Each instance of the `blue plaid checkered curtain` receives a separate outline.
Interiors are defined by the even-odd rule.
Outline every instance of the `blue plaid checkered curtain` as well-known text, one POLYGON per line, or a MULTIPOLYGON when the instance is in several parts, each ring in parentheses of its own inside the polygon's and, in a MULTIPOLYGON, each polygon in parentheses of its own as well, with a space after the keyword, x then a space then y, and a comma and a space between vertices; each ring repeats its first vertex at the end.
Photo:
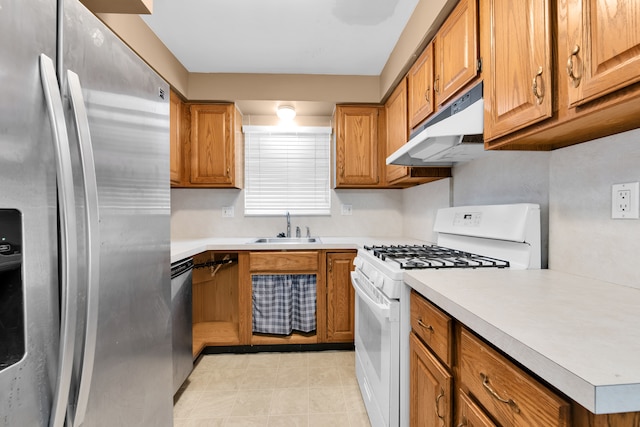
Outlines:
POLYGON ((253 325, 253 332, 274 334, 289 335, 294 330, 305 332, 310 332, 316 329, 316 275, 293 274, 289 275, 278 274, 280 275, 252 275, 253 325))

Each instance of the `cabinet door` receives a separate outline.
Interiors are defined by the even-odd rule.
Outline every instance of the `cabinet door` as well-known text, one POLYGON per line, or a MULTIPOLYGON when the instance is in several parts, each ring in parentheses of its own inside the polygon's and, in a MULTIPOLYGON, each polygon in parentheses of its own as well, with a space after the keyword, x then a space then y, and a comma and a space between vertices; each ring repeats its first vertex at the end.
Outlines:
POLYGON ((452 402, 452 376, 428 350, 420 341, 415 334, 411 333, 410 340, 410 427, 447 427, 452 426, 451 414, 452 402))
POLYGON ((569 106, 579 105, 629 85, 640 80, 640 1, 634 0, 613 2, 602 0, 567 0, 567 29, 566 64, 569 81, 569 106))
POLYGON ((181 130, 183 123, 182 117, 184 105, 181 99, 172 90, 170 93, 170 179, 171 185, 177 186, 181 185, 184 171, 183 150, 183 134, 181 130))
POLYGON ((485 110, 484 136, 487 141, 540 121, 552 116, 552 100, 551 49, 549 0, 524 0, 515 2, 510 0, 482 0, 481 9, 482 46, 485 110))
POLYGON ((435 59, 436 73, 434 84, 437 105, 442 105, 477 75, 478 44, 477 39, 477 0, 461 0, 438 31, 435 40, 435 59))
POLYGON ((423 52, 408 72, 408 91, 409 127, 414 128, 430 115, 434 111, 433 80, 434 59, 433 46, 433 42, 428 44, 423 52))
POLYGON ((354 336, 355 294, 350 279, 350 272, 354 269, 353 260, 355 257, 355 252, 347 252, 345 253, 327 253, 327 302, 326 306, 327 314, 327 342, 353 342, 354 336))
MULTIPOLYGON (((385 105, 387 131, 386 134, 387 138, 386 151, 387 156, 391 154, 403 146, 408 141, 407 110, 407 87, 406 80, 403 79, 394 91, 385 105)), ((394 165, 386 165, 386 180, 390 183, 407 175, 407 167, 394 165)))
POLYGON ((191 151, 190 174, 190 183, 195 184, 208 184, 212 186, 228 187, 233 186, 234 166, 234 108, 233 104, 225 105, 215 105, 191 105, 191 138, 190 145, 191 151))
POLYGON ((379 183, 378 164, 378 121, 379 111, 378 107, 342 106, 336 106, 336 113, 336 187, 345 186, 374 186, 379 183))

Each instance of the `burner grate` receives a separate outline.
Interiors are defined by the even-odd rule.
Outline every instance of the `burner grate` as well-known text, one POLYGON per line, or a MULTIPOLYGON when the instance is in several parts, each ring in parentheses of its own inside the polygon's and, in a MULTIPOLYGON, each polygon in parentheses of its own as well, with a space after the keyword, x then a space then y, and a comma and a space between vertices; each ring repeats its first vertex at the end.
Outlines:
POLYGON ((371 246, 364 246, 364 249, 370 251, 378 258, 384 261, 388 260, 396 262, 403 269, 420 269, 461 268, 506 268, 510 266, 508 261, 443 247, 435 245, 375 245, 371 246))

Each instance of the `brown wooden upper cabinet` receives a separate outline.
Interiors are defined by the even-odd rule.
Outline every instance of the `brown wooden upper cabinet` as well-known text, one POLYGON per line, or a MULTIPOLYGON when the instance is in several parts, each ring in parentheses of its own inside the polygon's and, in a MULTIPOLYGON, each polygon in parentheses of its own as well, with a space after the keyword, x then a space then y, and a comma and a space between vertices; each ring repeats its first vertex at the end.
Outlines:
POLYGON ((386 165, 386 156, 388 156, 400 148, 407 142, 409 135, 407 112, 407 80, 403 79, 394 91, 385 104, 386 130, 386 152, 381 160, 386 166, 386 183, 390 185, 406 187, 437 180, 451 176, 451 167, 413 167, 394 165, 386 165))
MULTIPOLYGON (((407 123, 407 86, 406 79, 403 79, 392 94, 385 104, 386 119, 387 125, 387 146, 386 156, 401 148, 407 142, 409 133, 407 123)), ((388 182, 392 182, 402 178, 407 174, 408 167, 404 166, 390 165, 386 165, 386 178, 388 182)))
POLYGON ((637 128, 640 114, 640 36, 640 0, 611 2, 606 0, 524 0, 520 3, 503 0, 480 0, 481 55, 483 59, 483 70, 485 109, 484 137, 486 149, 551 150, 637 128))
POLYGON ((184 170, 184 133, 182 129, 184 122, 182 117, 184 113, 185 107, 183 102, 175 92, 171 90, 170 95, 170 182, 172 186, 179 186, 183 184, 184 170))
POLYGON ((570 78, 569 93, 569 106, 579 105, 634 83, 640 81, 640 1, 620 1, 613 3, 602 0, 566 0, 567 14, 567 45, 563 52, 567 54, 566 64, 568 77, 570 78))
POLYGON ((477 0, 461 0, 439 29, 434 40, 435 58, 435 74, 433 83, 436 105, 440 106, 447 102, 461 89, 475 78, 478 73, 478 27, 477 0))
POLYGON ((524 0, 516 2, 508 0, 484 0, 484 7, 481 25, 483 33, 483 62, 485 113, 484 138, 488 140, 501 136, 532 124, 551 116, 552 112, 552 83, 551 26, 549 0, 524 0))
POLYGON ((190 109, 191 128, 190 149, 190 169, 188 186, 195 187, 231 187, 242 188, 243 160, 243 138, 241 130, 242 121, 241 116, 234 104, 191 104, 190 109))
POLYGON ((408 89, 409 128, 414 128, 419 124, 434 111, 434 94, 433 83, 434 57, 433 42, 430 42, 409 71, 407 75, 408 89))
POLYGON ((335 188, 374 187, 380 185, 379 138, 379 118, 382 108, 378 106, 353 106, 337 105, 334 118, 336 152, 335 167, 335 188))

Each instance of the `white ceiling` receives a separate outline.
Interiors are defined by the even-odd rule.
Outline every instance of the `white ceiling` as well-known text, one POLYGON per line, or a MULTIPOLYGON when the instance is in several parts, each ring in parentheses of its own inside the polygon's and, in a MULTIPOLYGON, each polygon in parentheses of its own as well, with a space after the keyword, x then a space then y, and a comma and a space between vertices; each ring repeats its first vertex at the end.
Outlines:
POLYGON ((379 75, 419 0, 154 0, 152 15, 143 16, 144 20, 189 72, 225 73, 335 74, 340 75, 379 75))

